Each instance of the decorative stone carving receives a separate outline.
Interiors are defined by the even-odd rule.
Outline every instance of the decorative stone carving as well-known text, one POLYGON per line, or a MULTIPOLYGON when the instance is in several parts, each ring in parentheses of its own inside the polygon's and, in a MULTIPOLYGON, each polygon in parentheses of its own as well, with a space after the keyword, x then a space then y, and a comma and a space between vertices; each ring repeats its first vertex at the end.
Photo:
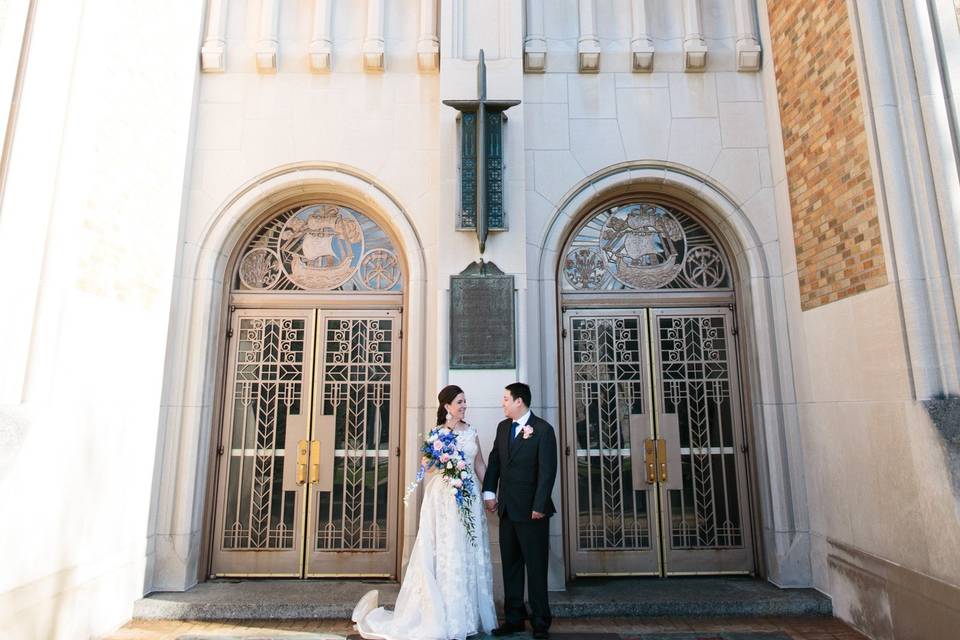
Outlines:
POLYGON ((630 287, 641 289, 654 289, 662 287, 674 279, 683 266, 680 260, 685 238, 682 227, 667 211, 653 206, 647 205, 628 208, 626 215, 614 214, 607 219, 600 235, 600 247, 609 262, 615 265, 613 276, 630 287))
POLYGON ((288 209, 264 224, 252 237, 242 252, 237 268, 235 287, 246 291, 329 290, 356 291, 397 291, 402 285, 402 265, 390 239, 376 223, 357 211, 332 204, 312 204, 288 209))
POLYGON ((586 291, 604 291, 628 289, 713 289, 730 287, 730 273, 725 256, 712 235, 698 222, 684 211, 653 203, 639 202, 612 207, 597 214, 583 224, 564 250, 561 276, 562 288, 586 291))

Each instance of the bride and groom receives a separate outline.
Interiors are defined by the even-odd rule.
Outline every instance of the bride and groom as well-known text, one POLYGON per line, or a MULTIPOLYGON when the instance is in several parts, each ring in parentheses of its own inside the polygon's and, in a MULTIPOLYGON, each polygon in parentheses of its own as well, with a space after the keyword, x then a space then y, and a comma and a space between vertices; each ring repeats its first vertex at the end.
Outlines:
POLYGON ((530 618, 534 638, 547 638, 551 619, 547 596, 549 518, 555 511, 551 496, 557 468, 557 445, 553 427, 530 411, 531 394, 529 386, 518 382, 505 387, 502 404, 506 418, 498 425, 493 447, 485 464, 476 429, 465 422, 466 400, 463 390, 453 384, 442 389, 438 397, 437 426, 453 431, 473 477, 474 498, 469 504, 476 540, 472 538, 459 514, 457 501, 436 471, 427 475, 417 535, 393 612, 377 606, 377 591, 368 592, 356 606, 352 618, 363 638, 382 640, 460 640, 483 631, 502 637, 525 630, 524 619, 530 618), (492 572, 485 508, 500 515, 499 538, 504 587, 504 623, 498 626, 494 607, 492 572), (528 616, 524 600, 524 574, 532 615, 528 616))

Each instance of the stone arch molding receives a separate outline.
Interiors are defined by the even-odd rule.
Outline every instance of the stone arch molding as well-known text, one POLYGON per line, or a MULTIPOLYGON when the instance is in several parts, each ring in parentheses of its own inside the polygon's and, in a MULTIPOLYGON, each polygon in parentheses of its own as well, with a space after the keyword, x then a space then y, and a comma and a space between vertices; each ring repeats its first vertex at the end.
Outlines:
POLYGON ((277 167, 247 182, 224 200, 206 225, 191 238, 188 228, 181 246, 182 256, 175 283, 159 431, 152 516, 150 521, 146 590, 186 590, 199 580, 205 506, 208 490, 211 430, 216 414, 214 401, 221 345, 222 309, 232 278, 227 272, 231 255, 253 223, 275 206, 300 198, 333 197, 372 215, 393 234, 406 269, 404 414, 405 424, 420 424, 424 400, 424 343, 426 266, 422 243, 411 218, 398 199, 369 175, 346 165, 331 163, 298 163, 277 167))
POLYGON ((584 178, 560 199, 540 238, 527 251, 539 251, 539 259, 528 263, 537 268, 527 276, 541 315, 541 330, 533 334, 531 348, 540 355, 540 362, 531 364, 542 373, 543 405, 559 413, 561 389, 547 375, 558 367, 558 306, 557 291, 558 263, 565 244, 583 218, 612 197, 625 194, 664 194, 680 199, 698 211, 724 244, 734 271, 744 361, 745 408, 751 423, 755 479, 759 505, 758 539, 762 540, 762 566, 770 580, 782 585, 810 585, 809 543, 803 470, 797 426, 794 384, 789 353, 786 311, 779 265, 771 265, 764 251, 763 239, 754 223, 728 190, 705 174, 684 165, 663 162, 641 161, 613 165, 584 178))

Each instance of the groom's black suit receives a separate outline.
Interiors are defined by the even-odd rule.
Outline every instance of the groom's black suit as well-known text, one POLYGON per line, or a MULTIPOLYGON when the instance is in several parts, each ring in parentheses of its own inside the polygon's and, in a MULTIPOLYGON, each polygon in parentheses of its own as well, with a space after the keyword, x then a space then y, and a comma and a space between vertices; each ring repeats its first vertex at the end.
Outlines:
POLYGON ((497 492, 498 510, 500 518, 499 537, 505 593, 505 618, 508 625, 522 624, 527 615, 524 603, 524 574, 526 570, 529 600, 532 611, 531 623, 534 630, 548 630, 551 619, 547 596, 547 579, 549 528, 549 517, 556 512, 551 496, 557 470, 557 443, 554 429, 550 424, 531 413, 526 424, 534 431, 526 440, 522 433, 513 438, 513 420, 507 419, 499 423, 483 484, 483 491, 497 492), (534 511, 544 514, 543 518, 535 520, 531 516, 534 511))

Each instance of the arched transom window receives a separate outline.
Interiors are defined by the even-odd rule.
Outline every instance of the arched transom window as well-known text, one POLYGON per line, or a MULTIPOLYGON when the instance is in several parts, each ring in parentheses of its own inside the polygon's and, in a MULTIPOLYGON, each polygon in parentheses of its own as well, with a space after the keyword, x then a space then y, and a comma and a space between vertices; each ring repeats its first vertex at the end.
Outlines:
POLYGON ((356 210, 335 204, 321 203, 293 207, 270 219, 255 232, 244 248, 238 263, 234 284, 235 289, 243 291, 314 291, 399 292, 402 287, 401 263, 390 238, 376 222, 356 210))
POLYGON ((634 202, 608 208, 590 218, 581 226, 567 246, 561 264, 561 285, 564 290, 579 291, 658 290, 669 289, 727 289, 731 287, 730 269, 723 253, 712 234, 694 218, 680 210, 666 205, 644 202, 634 202))

